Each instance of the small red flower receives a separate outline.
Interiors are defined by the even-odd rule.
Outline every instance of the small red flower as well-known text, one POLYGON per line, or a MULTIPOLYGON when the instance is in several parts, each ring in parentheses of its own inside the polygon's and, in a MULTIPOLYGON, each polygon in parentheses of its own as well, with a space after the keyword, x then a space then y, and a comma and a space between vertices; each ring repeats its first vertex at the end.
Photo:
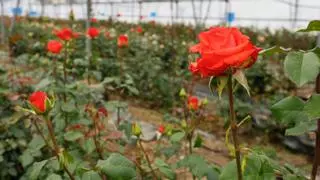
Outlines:
POLYGON ((107 108, 101 107, 98 109, 98 113, 104 115, 102 116, 107 117, 108 115, 108 111, 105 109, 107 108))
POLYGON ((111 39, 112 38, 110 32, 106 31, 108 32, 105 32, 105 37, 109 39, 111 39))
POLYGON ((62 40, 63 40, 67 41, 72 39, 74 35, 73 34, 72 30, 69 28, 64 28, 60 30, 57 30, 54 32, 56 36, 62 40))
POLYGON ((199 106, 199 101, 197 97, 195 96, 189 96, 188 99, 188 108, 192 110, 198 110, 199 106))
POLYGON ((91 18, 90 22, 91 21, 93 23, 97 23, 98 22, 96 18, 91 18))
POLYGON ((32 93, 29 98, 29 102, 35 111, 40 113, 44 113, 46 110, 46 102, 47 98, 48 98, 46 93, 41 91, 37 91, 33 93, 32 93))
POLYGON ((165 126, 161 125, 158 127, 158 133, 159 131, 162 135, 165 131, 165 126))
POLYGON ((118 38, 118 39, 117 43, 118 47, 124 47, 128 46, 128 36, 124 35, 120 35, 118 38))
POLYGON ((139 18, 140 18, 140 20, 144 19, 144 16, 141 15, 139 18))
POLYGON ((73 32, 73 38, 77 38, 81 35, 80 34, 79 32, 73 32))
POLYGON ((84 128, 84 125, 82 124, 76 124, 72 125, 67 129, 72 130, 78 130, 84 128))
POLYGON ((154 26, 155 24, 155 20, 152 20, 148 23, 154 26))
POLYGON ((121 17, 122 16, 120 12, 119 14, 118 12, 117 17, 121 17))
POLYGON ((91 37, 91 38, 95 38, 96 37, 99 35, 99 30, 97 28, 91 27, 90 27, 87 32, 87 35, 91 37))
POLYGON ((61 45, 63 44, 56 40, 50 40, 47 44, 47 50, 52 53, 55 54, 59 54, 61 51, 63 46, 61 45))
POLYGON ((142 33, 143 31, 142 27, 140 26, 139 25, 136 29, 137 34, 138 33, 142 33))

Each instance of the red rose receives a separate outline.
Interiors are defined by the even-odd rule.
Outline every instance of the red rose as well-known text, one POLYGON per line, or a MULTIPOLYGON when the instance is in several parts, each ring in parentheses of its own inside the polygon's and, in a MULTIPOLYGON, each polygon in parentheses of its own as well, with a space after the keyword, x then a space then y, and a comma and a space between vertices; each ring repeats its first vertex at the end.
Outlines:
POLYGON ((62 49, 63 46, 61 45, 63 44, 58 41, 54 40, 50 40, 47 44, 47 50, 52 53, 55 54, 59 54, 62 49))
POLYGON ((161 125, 158 127, 158 133, 159 131, 162 135, 165 131, 165 126, 161 125))
POLYGON ((138 33, 142 33, 143 31, 142 27, 140 26, 139 25, 136 29, 137 34, 138 33))
POLYGON ((91 21, 93 23, 97 23, 98 22, 96 18, 91 18, 90 22, 91 21))
POLYGON ((106 31, 108 32, 105 32, 105 37, 109 39, 112 39, 110 32, 106 31))
POLYGON ((97 28, 91 27, 87 30, 87 35, 92 38, 94 38, 98 36, 99 34, 99 30, 97 28))
POLYGON ((117 43, 118 47, 123 47, 128 46, 128 36, 124 35, 120 35, 118 38, 117 43))
POLYGON ((58 30, 55 31, 55 35, 62 40, 63 40, 67 41, 72 39, 74 35, 71 29, 69 28, 62 28, 64 29, 58 30))
POLYGON ((73 38, 77 38, 81 35, 80 34, 79 32, 73 32, 73 38))
POLYGON ((257 59, 258 53, 261 49, 256 47, 251 43, 249 38, 241 33, 238 28, 219 27, 215 27, 207 31, 199 33, 199 37, 200 43, 190 48, 190 52, 197 52, 201 54, 201 58, 197 59, 196 62, 191 64, 189 68, 193 73, 200 73, 203 77, 212 76, 219 76, 224 74, 226 70, 231 68, 236 69, 247 68, 254 64, 257 59))
POLYGON ((33 93, 32 93, 29 98, 29 102, 33 109, 38 113, 44 113, 46 110, 46 102, 48 98, 46 93, 41 91, 37 91, 33 93))
POLYGON ((192 110, 198 110, 199 106, 199 101, 197 97, 195 96, 189 96, 188 99, 188 108, 192 110))
POLYGON ((104 115, 102 116, 107 117, 108 115, 108 113, 106 109, 107 108, 101 107, 98 109, 98 113, 104 115))

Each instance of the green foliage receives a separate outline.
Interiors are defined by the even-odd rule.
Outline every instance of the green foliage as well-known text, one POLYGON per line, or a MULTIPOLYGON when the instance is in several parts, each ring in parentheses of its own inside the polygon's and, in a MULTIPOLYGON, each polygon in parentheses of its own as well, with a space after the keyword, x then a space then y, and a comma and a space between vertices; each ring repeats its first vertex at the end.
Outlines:
POLYGON ((213 180, 218 180, 218 172, 211 166, 201 157, 197 155, 193 154, 188 156, 178 162, 177 164, 177 168, 179 168, 184 167, 189 169, 193 175, 200 179, 204 177, 206 177, 211 176, 209 177, 213 180))
POLYGON ((154 163, 157 168, 159 168, 159 171, 167 178, 171 180, 176 179, 176 175, 175 173, 170 166, 161 159, 159 159, 157 158, 154 163))
POLYGON ((304 52, 290 52, 286 57, 285 61, 284 62, 284 66, 286 74, 296 85, 301 86, 308 82, 313 81, 314 81, 320 71, 320 60, 316 54, 312 52, 302 53, 304 52))
POLYGON ((311 119, 309 119, 307 113, 304 111, 305 107, 305 103, 300 99, 296 97, 292 96, 284 99, 272 106, 272 110, 273 114, 282 124, 286 125, 291 128, 286 130, 286 135, 298 135, 314 130, 316 122, 311 119))
POLYGON ((114 153, 110 155, 107 160, 99 160, 96 166, 99 169, 110 178, 112 179, 119 180, 128 180, 136 178, 136 174, 135 165, 129 160, 125 157, 120 154, 116 153, 114 153))
POLYGON ((310 21, 307 27, 307 28, 299 30, 298 32, 307 32, 316 31, 320 31, 320 21, 318 20, 312 20, 314 21, 310 21))
POLYGON ((49 160, 44 160, 39 162, 33 163, 33 164, 31 168, 32 168, 31 173, 30 171, 29 178, 32 180, 37 180, 42 169, 48 161, 49 160))

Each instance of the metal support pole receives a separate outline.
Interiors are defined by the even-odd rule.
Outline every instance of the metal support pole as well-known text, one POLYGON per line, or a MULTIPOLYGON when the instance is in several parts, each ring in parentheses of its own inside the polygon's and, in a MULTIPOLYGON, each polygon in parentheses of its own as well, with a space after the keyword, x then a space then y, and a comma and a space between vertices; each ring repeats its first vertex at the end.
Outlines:
MULTIPOLYGON (((87 29, 91 26, 90 23, 91 16, 92 14, 91 15, 92 8, 92 4, 91 0, 87 0, 87 12, 86 25, 86 29, 87 29)), ((90 38, 86 38, 86 52, 88 60, 91 58, 91 40, 90 38)))
POLYGON ((294 26, 291 28, 295 28, 297 24, 298 13, 300 12, 298 12, 299 8, 299 0, 295 0, 295 4, 294 8, 295 6, 294 10, 295 8, 294 14, 294 18, 292 26, 294 26))
POLYGON ((176 5, 176 18, 178 21, 179 17, 179 0, 177 0, 175 1, 176 5))
POLYGON ((139 22, 141 22, 142 18, 142 1, 140 0, 138 1, 139 5, 139 22))

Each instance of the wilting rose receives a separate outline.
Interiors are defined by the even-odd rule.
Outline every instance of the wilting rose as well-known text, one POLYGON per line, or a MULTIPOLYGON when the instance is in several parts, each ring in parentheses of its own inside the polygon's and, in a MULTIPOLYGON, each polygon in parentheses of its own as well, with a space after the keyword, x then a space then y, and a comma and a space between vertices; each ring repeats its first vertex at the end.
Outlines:
POLYGON ((46 102, 48 98, 46 93, 41 91, 37 91, 33 93, 32 93, 29 98, 29 102, 33 109, 34 110, 38 113, 42 113, 46 112, 47 107, 46 106, 47 103, 46 102))
POLYGON ((228 69, 234 69, 232 70, 247 68, 254 64, 257 59, 258 53, 261 49, 256 47, 251 43, 249 38, 241 33, 237 28, 220 27, 216 27, 208 30, 199 34, 200 43, 190 48, 190 52, 197 52, 202 56, 194 62, 190 64, 189 68, 191 72, 200 74, 204 77, 213 76, 220 76, 225 74, 228 69))
POLYGON ((197 97, 195 96, 189 96, 188 99, 188 108, 191 110, 198 110, 199 106, 199 101, 197 97))
POLYGON ((128 36, 126 35, 120 35, 118 38, 117 43, 118 47, 124 47, 128 46, 128 42, 129 44, 128 40, 128 36))
POLYGON ((87 30, 87 35, 92 38, 94 38, 98 36, 99 34, 99 30, 97 28, 91 27, 87 30))
POLYGON ((61 51, 63 46, 62 43, 56 40, 50 40, 47 44, 47 50, 50 52, 54 54, 59 54, 61 51))

